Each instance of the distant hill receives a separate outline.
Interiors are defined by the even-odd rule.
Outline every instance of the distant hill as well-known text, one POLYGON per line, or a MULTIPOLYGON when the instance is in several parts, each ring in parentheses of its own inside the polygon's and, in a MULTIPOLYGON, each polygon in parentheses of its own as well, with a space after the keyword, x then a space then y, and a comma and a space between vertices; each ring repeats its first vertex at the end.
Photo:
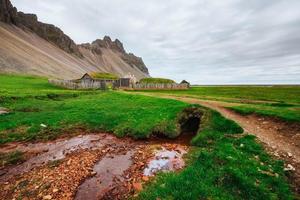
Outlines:
POLYGON ((78 45, 60 29, 53 25, 39 22, 37 16, 33 14, 27 14, 20 12, 13 6, 9 0, 0 0, 0 72, 7 72, 38 75, 66 79, 78 78, 87 72, 104 72, 116 74, 122 77, 129 73, 133 74, 139 79, 149 77, 149 72, 142 59, 131 53, 127 53, 124 48, 122 43, 117 39, 113 42, 110 37, 106 36, 102 39, 98 39, 91 43, 82 44, 78 45))

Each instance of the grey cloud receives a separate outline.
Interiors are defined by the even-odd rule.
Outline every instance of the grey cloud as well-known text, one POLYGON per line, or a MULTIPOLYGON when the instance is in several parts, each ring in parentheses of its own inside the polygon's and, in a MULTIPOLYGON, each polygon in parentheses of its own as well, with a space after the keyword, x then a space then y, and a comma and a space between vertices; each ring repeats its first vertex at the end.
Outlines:
POLYGON ((193 83, 204 84, 261 83, 300 83, 300 1, 296 0, 253 0, 249 1, 241 0, 191 0, 187 1, 179 0, 164 1, 158 0, 91 0, 87 1, 77 0, 12 0, 19 10, 35 13, 39 16, 40 20, 57 25, 69 35, 78 43, 89 42, 108 34, 113 38, 119 38, 127 49, 142 57, 153 76, 168 77, 178 80, 187 79, 193 83))

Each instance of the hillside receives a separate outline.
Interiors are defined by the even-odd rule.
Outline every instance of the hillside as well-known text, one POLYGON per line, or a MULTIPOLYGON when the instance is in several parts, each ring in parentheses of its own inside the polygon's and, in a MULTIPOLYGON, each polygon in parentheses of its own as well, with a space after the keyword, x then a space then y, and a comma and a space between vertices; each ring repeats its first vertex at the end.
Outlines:
POLYGON ((39 22, 36 15, 19 12, 12 5, 9 0, 0 0, 0 72, 7 72, 38 75, 49 77, 62 78, 67 79, 78 78, 86 72, 107 72, 116 74, 123 77, 129 73, 133 74, 139 79, 149 76, 149 73, 142 59, 131 53, 127 53, 124 48, 122 43, 117 39, 113 42, 110 37, 106 36, 102 39, 98 39, 91 43, 77 45, 70 37, 64 34, 62 30, 52 25, 39 22))

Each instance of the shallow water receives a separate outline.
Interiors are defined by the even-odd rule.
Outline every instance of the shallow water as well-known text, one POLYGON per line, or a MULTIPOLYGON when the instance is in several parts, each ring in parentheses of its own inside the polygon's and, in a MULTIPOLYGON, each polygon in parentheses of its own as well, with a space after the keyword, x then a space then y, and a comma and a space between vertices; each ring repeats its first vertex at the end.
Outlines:
POLYGON ((103 195, 105 195, 110 190, 113 185, 115 178, 122 179, 122 174, 131 166, 132 162, 131 157, 134 152, 129 150, 126 154, 116 155, 107 155, 102 159, 94 166, 93 171, 96 172, 96 175, 90 178, 85 180, 80 186, 77 191, 75 198, 75 200, 94 200, 101 199, 103 195))
POLYGON ((157 151, 155 154, 154 158, 149 162, 143 173, 145 177, 146 176, 154 176, 157 172, 161 171, 165 172, 169 171, 173 171, 181 169, 185 166, 185 163, 183 159, 183 155, 187 153, 186 151, 180 148, 178 148, 174 150, 168 150, 164 148, 161 148, 163 149, 157 151))
POLYGON ((98 149, 109 143, 113 140, 115 141, 115 137, 105 134, 97 134, 93 135, 89 135, 79 136, 69 139, 59 140, 55 142, 41 143, 30 144, 25 146, 20 145, 16 150, 24 152, 39 152, 39 154, 33 157, 25 162, 21 164, 4 170, 0 170, 0 174, 4 174, 0 177, 0 181, 5 181, 14 176, 27 172, 36 167, 41 166, 45 164, 50 161, 53 161, 63 159, 68 154, 81 149, 98 149))

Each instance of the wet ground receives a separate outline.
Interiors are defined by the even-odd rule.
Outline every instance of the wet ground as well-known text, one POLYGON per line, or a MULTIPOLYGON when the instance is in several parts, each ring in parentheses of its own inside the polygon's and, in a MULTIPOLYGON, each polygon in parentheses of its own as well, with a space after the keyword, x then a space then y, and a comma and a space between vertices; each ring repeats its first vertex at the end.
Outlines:
POLYGON ((36 167, 42 166, 43 165, 50 161, 55 161, 60 160, 64 158, 69 154, 78 150, 93 150, 101 148, 109 143, 114 137, 108 135, 102 134, 97 135, 89 135, 79 136, 66 140, 59 140, 55 142, 45 143, 28 144, 12 145, 16 147, 7 146, 6 148, 1 149, 1 153, 7 153, 11 151, 19 151, 33 154, 37 154, 37 156, 34 156, 25 162, 19 165, 5 169, 0 170, 0 174, 4 174, 0 177, 0 181, 5 181, 12 177, 29 171, 36 167))
POLYGON ((156 151, 154 157, 149 161, 147 166, 144 170, 143 174, 145 175, 143 176, 152 176, 161 171, 175 171, 181 169, 185 166, 185 161, 184 163, 183 157, 187 152, 183 149, 179 147, 175 149, 168 150, 163 147, 161 149, 157 150, 156 151))
POLYGON ((21 164, 1 169, 0 182, 0 199, 11 199, 15 198, 30 199, 123 199, 135 194, 143 189, 143 184, 151 179, 158 171, 174 171, 182 169, 185 165, 183 157, 188 152, 188 147, 186 143, 189 137, 182 137, 177 140, 160 139, 148 141, 135 141, 127 138, 123 139, 119 139, 109 134, 93 134, 89 135, 78 136, 70 139, 61 139, 53 142, 29 144, 12 143, 0 149, 0 153, 6 153, 17 150, 33 156, 21 164))

